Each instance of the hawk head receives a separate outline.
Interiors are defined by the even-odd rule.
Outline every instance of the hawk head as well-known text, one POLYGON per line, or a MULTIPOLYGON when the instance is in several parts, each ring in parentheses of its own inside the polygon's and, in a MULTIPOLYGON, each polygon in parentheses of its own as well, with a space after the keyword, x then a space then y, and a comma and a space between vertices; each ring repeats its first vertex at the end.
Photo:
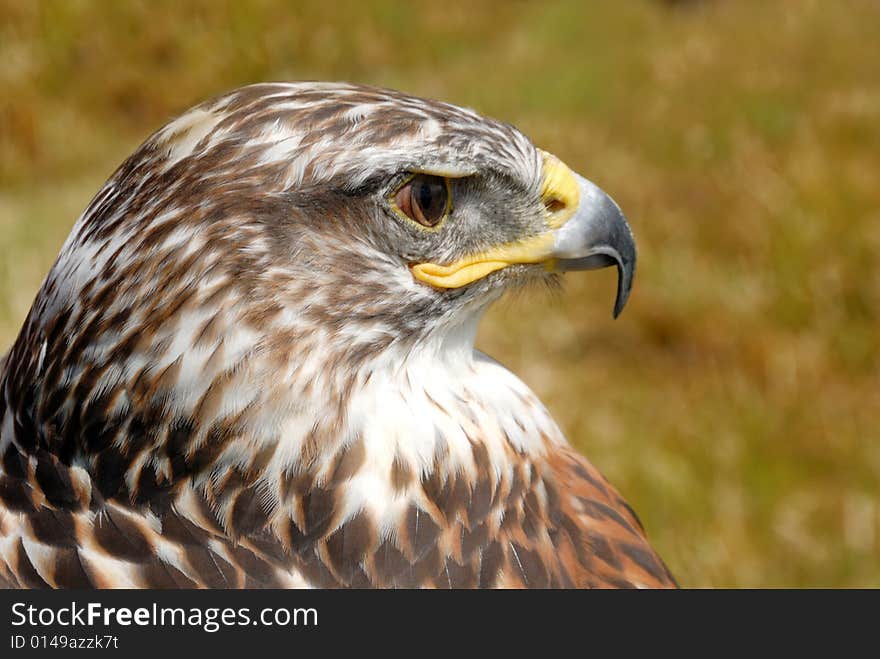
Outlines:
POLYGON ((261 308, 265 322, 287 315, 305 316, 334 334, 341 330, 346 345, 369 336, 403 342, 466 323, 509 287, 569 270, 616 265, 620 273, 614 315, 623 310, 635 269, 635 243, 619 208, 607 195, 510 126, 451 105, 361 86, 310 83, 251 86, 197 107, 156 133, 124 164, 82 217, 55 271, 67 305, 115 280, 128 284, 112 302, 133 312, 156 305, 153 296, 223 284, 236 290, 252 309, 261 308))
POLYGON ((112 176, 79 219, 40 292, 10 357, 3 387, 17 409, 4 420, 3 444, 13 439, 24 451, 45 450, 65 463, 83 464, 104 496, 148 497, 181 481, 231 469, 255 473, 279 451, 277 471, 304 469, 351 439, 359 412, 349 404, 353 393, 377 374, 401 371, 407 363, 471 359, 476 324, 485 307, 514 285, 556 277, 562 271, 617 265, 619 277, 615 316, 627 301, 635 266, 635 243, 622 213, 607 195, 510 126, 462 108, 379 89, 346 84, 301 83, 252 85, 195 107, 151 136, 112 176))

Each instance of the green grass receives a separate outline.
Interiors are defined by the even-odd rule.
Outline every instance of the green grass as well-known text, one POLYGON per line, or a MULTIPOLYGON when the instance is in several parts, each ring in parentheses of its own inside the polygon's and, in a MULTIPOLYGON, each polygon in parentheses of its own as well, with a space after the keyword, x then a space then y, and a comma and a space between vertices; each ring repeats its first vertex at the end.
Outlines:
POLYGON ((641 249, 639 271, 631 303, 619 321, 610 320, 614 272, 573 275, 560 299, 529 295, 500 304, 483 326, 478 344, 521 375, 545 401, 575 444, 629 497, 676 576, 687 586, 880 586, 880 323, 880 39, 880 5, 864 0, 804 3, 715 0, 678 7, 648 0, 612 3, 446 2, 417 8, 409 3, 315 3, 23 2, 0 0, 0 347, 10 344, 73 221, 106 176, 144 137, 173 115, 208 96, 248 82, 284 79, 345 79, 393 87, 470 106, 514 124, 614 195, 631 220, 641 249))

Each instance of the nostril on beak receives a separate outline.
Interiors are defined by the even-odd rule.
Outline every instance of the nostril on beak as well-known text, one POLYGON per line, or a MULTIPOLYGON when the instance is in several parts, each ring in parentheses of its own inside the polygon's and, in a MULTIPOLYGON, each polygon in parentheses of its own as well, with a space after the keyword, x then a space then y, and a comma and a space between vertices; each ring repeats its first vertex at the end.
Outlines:
POLYGON ((557 198, 551 198, 546 200, 544 204, 546 209, 550 214, 554 214, 563 211, 567 207, 566 203, 562 200, 557 198))

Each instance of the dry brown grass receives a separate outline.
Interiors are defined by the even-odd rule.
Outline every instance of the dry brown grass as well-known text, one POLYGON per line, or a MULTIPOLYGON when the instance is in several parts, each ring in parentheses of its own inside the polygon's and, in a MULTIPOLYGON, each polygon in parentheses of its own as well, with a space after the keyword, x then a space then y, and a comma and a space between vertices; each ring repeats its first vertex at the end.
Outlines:
POLYGON ((310 3, 293 10, 283 2, 176 3, 0 2, 0 347, 10 343, 75 217, 106 176, 141 139, 175 113, 209 95, 249 82, 278 79, 346 79, 394 87, 474 107, 514 123, 614 195, 631 218, 640 246, 640 269, 632 301, 620 321, 609 318, 615 277, 608 271, 573 278, 559 301, 529 296, 500 305, 484 325, 479 344, 523 376, 548 404, 572 439, 617 485, 640 512, 654 542, 685 586, 880 586, 880 440, 878 436, 880 267, 880 5, 866 0, 831 2, 706 1, 677 6, 647 0, 613 3, 438 3, 415 10, 406 3, 310 3))

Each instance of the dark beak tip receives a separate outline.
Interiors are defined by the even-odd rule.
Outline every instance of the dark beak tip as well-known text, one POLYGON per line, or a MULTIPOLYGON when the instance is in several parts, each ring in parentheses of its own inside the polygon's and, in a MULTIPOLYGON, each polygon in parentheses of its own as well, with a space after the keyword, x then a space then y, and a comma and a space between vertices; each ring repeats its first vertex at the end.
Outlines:
POLYGON ((617 319, 622 312, 627 303, 631 293, 634 274, 634 264, 626 265, 619 261, 617 262, 618 280, 617 292, 613 312, 613 318, 617 319))
POLYGON ((616 297, 613 312, 613 318, 616 319, 622 312, 628 301, 631 292, 635 269, 634 260, 628 261, 615 250, 613 255, 606 253, 598 253, 584 258, 564 260, 559 263, 559 269, 563 271, 600 269, 613 266, 617 267, 618 279, 616 297))
POLYGON ((615 320, 619 317, 623 310, 626 304, 626 299, 619 294, 618 295, 614 307, 612 316, 615 320))

